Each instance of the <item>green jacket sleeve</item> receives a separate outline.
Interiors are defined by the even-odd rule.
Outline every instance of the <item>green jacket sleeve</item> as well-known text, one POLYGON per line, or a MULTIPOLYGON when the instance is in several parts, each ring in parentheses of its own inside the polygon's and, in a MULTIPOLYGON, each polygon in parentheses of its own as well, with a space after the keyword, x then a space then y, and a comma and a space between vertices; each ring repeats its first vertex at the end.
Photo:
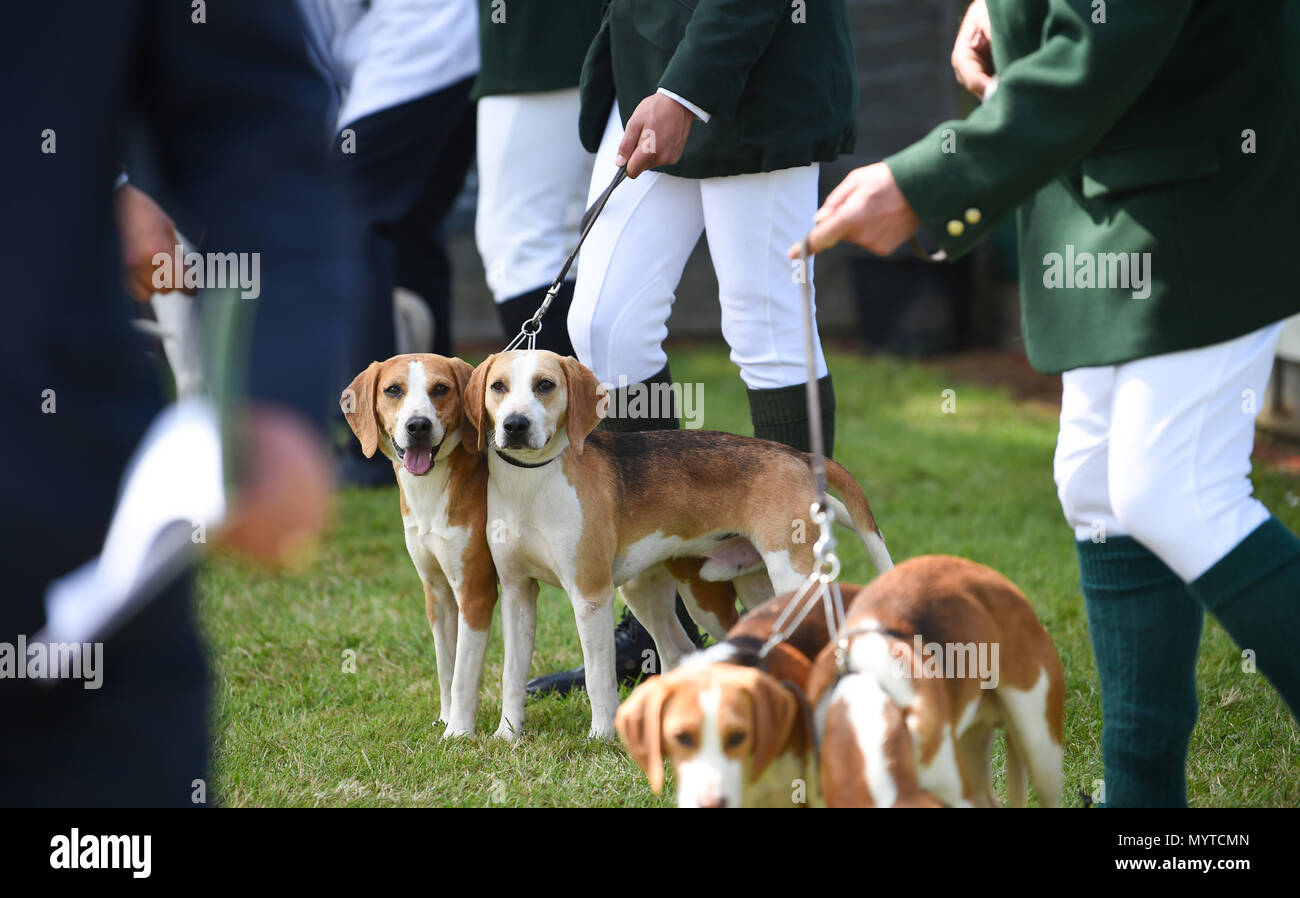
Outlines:
POLYGON ((693 103, 711 115, 734 117, 737 113, 750 71, 767 48, 782 16, 790 10, 789 0, 700 0, 685 32, 658 85, 693 103))
MULTIPOLYGON (((959 257, 1021 203, 1079 161, 1115 125, 1152 80, 1173 47, 1195 0, 1111 2, 1106 23, 1092 23, 1093 0, 1050 0, 1039 48, 1011 62, 998 72, 999 86, 992 96, 964 120, 948 122, 885 161, 925 228, 952 259, 959 257)), ((991 15, 999 0, 988 0, 991 15)), ((993 43, 998 41, 996 16, 993 43)))

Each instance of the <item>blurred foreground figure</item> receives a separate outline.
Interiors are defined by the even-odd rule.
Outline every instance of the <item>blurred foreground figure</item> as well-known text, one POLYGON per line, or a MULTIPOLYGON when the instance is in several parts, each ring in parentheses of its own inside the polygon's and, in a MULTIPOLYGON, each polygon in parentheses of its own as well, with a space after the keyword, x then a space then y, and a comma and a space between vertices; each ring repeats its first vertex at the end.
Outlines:
MULTIPOLYGON (((8 428, 1 449, 0 484, 9 512, 0 525, 7 586, 0 603, 0 805, 193 805, 213 800, 208 768, 210 706, 205 661, 194 623, 189 577, 173 585, 105 642, 93 675, 42 686, 19 676, 17 647, 44 624, 46 585, 100 553, 124 465, 162 402, 155 377, 121 307, 122 253, 114 224, 113 186, 122 135, 150 158, 157 212, 209 252, 256 254, 256 324, 250 351, 249 395, 257 404, 246 452, 247 488, 233 500, 229 543, 272 561, 284 555, 283 529, 304 537, 318 522, 327 484, 320 431, 335 397, 331 376, 340 367, 342 297, 356 282, 355 259, 338 228, 344 217, 328 187, 320 130, 327 94, 306 58, 300 22, 291 3, 245 0, 193 11, 188 4, 145 2, 61 4, 57 10, 27 3, 13 10, 7 34, 17 35, 0 63, 11 122, 0 156, 11 176, 0 235, 9 317, 0 333, 0 372, 6 385, 0 404, 8 428), (292 508, 290 489, 307 511, 292 508)), ((166 231, 148 210, 123 216, 125 242, 166 231)))

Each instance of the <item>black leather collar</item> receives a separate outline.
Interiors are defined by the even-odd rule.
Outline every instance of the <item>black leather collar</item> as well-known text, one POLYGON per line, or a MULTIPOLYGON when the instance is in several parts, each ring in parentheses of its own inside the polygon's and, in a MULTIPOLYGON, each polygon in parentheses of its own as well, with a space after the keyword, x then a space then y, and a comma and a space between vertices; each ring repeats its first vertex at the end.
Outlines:
POLYGON ((513 466, 528 469, 534 469, 542 467, 549 464, 557 459, 559 455, 554 456, 548 460, 538 463, 526 463, 513 458, 505 454, 498 448, 494 447, 495 454, 504 461, 513 466))

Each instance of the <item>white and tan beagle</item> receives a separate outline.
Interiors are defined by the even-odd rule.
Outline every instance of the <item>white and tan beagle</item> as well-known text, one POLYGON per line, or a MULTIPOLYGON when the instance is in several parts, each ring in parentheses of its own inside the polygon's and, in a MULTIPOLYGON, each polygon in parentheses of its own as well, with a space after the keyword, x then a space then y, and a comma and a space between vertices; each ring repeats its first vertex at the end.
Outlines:
POLYGON ((487 461, 475 445, 462 443, 463 399, 473 368, 461 359, 428 354, 408 354, 373 363, 356 377, 341 396, 340 405, 367 458, 378 449, 392 461, 398 485, 407 549, 423 584, 426 612, 434 639, 441 704, 440 719, 446 723, 445 737, 473 733, 491 620, 497 597, 497 580, 486 538, 487 461))
MULTIPOLYGON (((466 390, 464 440, 488 447, 488 520, 502 538, 488 540, 499 575, 506 656, 500 736, 511 738, 522 729, 526 682, 533 651, 538 581, 554 584, 567 591, 577 620, 592 710, 591 736, 612 736, 618 700, 614 668, 613 601, 616 586, 624 585, 624 599, 657 643, 662 669, 670 669, 691 646, 674 613, 674 580, 663 564, 673 559, 706 558, 721 545, 748 544, 754 564, 725 562, 703 576, 708 580, 729 580, 763 566, 776 592, 795 589, 814 565, 812 540, 796 541, 796 534, 816 532, 808 520, 815 489, 806 454, 776 443, 723 433, 693 430, 628 433, 593 432, 607 400, 593 373, 575 360, 544 351, 513 351, 491 356, 475 369, 466 390)), ((843 467, 827 462, 829 480, 845 500, 835 509, 862 537, 878 570, 892 565, 862 489, 843 467)))
MULTIPOLYGON (((829 641, 826 619, 820 608, 807 615, 788 639, 761 655, 776 620, 793 596, 789 594, 772 599, 743 616, 722 641, 685 659, 680 666, 639 685, 619 708, 615 725, 630 754, 646 774, 656 795, 664 782, 663 761, 666 756, 674 768, 678 807, 802 807, 819 805, 818 770, 811 717, 804 692, 814 659, 829 641)), ((844 599, 850 601, 855 588, 845 586, 844 599)))
POLYGON ((643 682, 620 707, 617 717, 618 730, 629 752, 645 772, 656 795, 663 788, 665 756, 673 765, 678 808, 802 807, 816 804, 818 794, 812 725, 797 688, 758 668, 727 663, 688 664, 643 682))
POLYGON ((954 556, 924 556, 905 561, 864 588, 849 607, 845 635, 820 653, 809 679, 808 696, 815 712, 820 742, 820 783, 828 807, 947 806, 1000 806, 992 787, 990 750, 996 728, 1005 727, 1007 793, 1011 806, 1026 806, 1026 771, 1042 807, 1059 806, 1062 788, 1063 673, 1055 648, 1022 592, 1005 577, 989 568, 954 556))

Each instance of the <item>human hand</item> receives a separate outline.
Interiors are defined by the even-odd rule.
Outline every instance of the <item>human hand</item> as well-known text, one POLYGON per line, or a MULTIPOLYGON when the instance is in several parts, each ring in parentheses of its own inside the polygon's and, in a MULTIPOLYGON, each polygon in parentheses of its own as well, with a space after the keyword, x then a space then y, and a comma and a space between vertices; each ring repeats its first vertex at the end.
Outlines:
POLYGON ((167 259, 162 266, 173 266, 174 252, 179 240, 172 220, 151 197, 128 182, 115 190, 113 196, 121 249, 125 289, 136 301, 147 302, 155 292, 169 292, 179 286, 178 272, 171 272, 172 277, 164 282, 174 285, 168 288, 157 288, 154 283, 154 256, 159 253, 166 253, 167 259))
POLYGON ((695 116, 691 111, 670 97, 656 93, 640 102, 628 122, 614 163, 620 167, 626 164, 628 177, 635 178, 642 172, 658 166, 673 164, 680 159, 695 116))
MULTIPOLYGON (((816 224, 809 235, 810 251, 815 253, 831 248, 842 240, 847 240, 880 255, 889 255, 917 231, 920 223, 886 163, 880 162, 853 170, 833 191, 813 218, 816 224)), ((789 258, 799 258, 803 245, 797 244, 789 249, 789 258)))
POLYGON ((331 488, 331 474, 328 460, 316 433, 291 411, 256 404, 247 410, 244 433, 244 470, 226 522, 217 536, 217 544, 261 563, 274 566, 291 565, 305 557, 327 522, 331 488))
POLYGON ((957 81, 982 101, 995 71, 991 50, 992 30, 985 0, 975 0, 967 9, 954 44, 951 61, 957 81))

